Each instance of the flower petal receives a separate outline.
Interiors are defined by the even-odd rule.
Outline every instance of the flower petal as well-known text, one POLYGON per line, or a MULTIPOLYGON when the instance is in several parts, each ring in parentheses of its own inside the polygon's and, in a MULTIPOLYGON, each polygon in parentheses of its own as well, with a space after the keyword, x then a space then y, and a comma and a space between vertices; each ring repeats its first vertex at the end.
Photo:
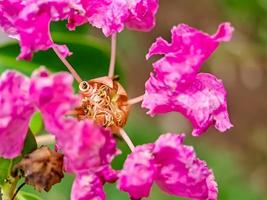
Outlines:
POLYGON ((156 178, 157 184, 167 193, 181 197, 190 198, 198 200, 217 200, 217 185, 214 179, 213 173, 207 166, 205 162, 198 159, 195 152, 193 148, 189 146, 183 145, 183 142, 185 135, 169 134, 165 134, 158 139, 155 144, 154 152, 155 160, 158 166, 158 172, 156 178))
POLYGON ((133 153, 130 154, 126 160, 124 164, 124 166, 119 175, 119 177, 118 188, 123 191, 128 192, 131 198, 134 199, 140 199, 144 197, 148 197, 153 183, 156 170, 153 159, 153 145, 144 145, 136 147, 133 153))
POLYGON ((96 175, 88 173, 83 172, 77 176, 72 187, 71 198, 71 200, 105 200, 105 194, 103 190, 103 186, 100 180, 96 175))
POLYGON ((64 153, 65 157, 65 167, 67 171, 74 172, 78 172, 86 169, 92 171, 97 171, 101 167, 110 164, 111 160, 117 153, 116 144, 114 139, 110 131, 99 126, 88 120, 86 121, 79 121, 75 119, 66 121, 65 125, 66 129, 60 130, 61 136, 59 132, 57 135, 59 135, 58 140, 61 149, 64 153), (109 147, 106 149, 107 145, 109 147))
MULTIPOLYGON (((13 0, 3 0, 0 4, 0 16, 0 25, 9 35, 9 36, 17 38, 19 40, 21 48, 21 52, 18 58, 20 59, 31 60, 33 52, 41 50, 46 50, 54 46, 50 33, 50 22, 53 21, 63 20, 67 18, 71 11, 70 5, 72 1, 70 0, 49 0, 39 1, 33 0, 29 1, 13 0)), ((64 56, 70 55, 70 53, 66 47, 66 46, 55 45, 55 48, 59 48, 64 56)))
POLYGON ((174 109, 180 112, 185 116, 192 122, 194 129, 192 133, 195 136, 201 135, 211 125, 215 124, 215 126, 219 131, 223 132, 232 127, 233 126, 231 123, 228 115, 226 98, 227 94, 222 81, 218 79, 214 76, 210 74, 206 73, 199 73, 194 81, 184 89, 184 92, 178 93, 173 97, 174 109))
POLYGON ((154 27, 155 23, 155 15, 158 9, 158 0, 135 0, 131 1, 123 0, 81 0, 81 4, 86 14, 76 13, 70 16, 68 28, 71 30, 75 29, 75 26, 81 25, 87 21, 94 26, 98 28, 101 28, 103 32, 107 37, 118 32, 120 32, 124 29, 125 25, 132 29, 143 31, 149 31, 154 27))
POLYGON ((194 135, 199 135, 205 131, 209 126, 215 123, 215 127, 222 132, 232 127, 228 117, 226 99, 226 92, 221 82, 211 75, 198 75, 200 68, 203 63, 214 51, 218 46, 220 41, 228 41, 231 37, 233 29, 228 22, 220 25, 216 34, 212 36, 197 30, 184 24, 177 26, 172 29, 172 42, 168 43, 164 39, 160 38, 151 46, 146 58, 159 54, 165 56, 153 64, 154 70, 145 86, 146 90, 142 107, 147 108, 150 115, 153 116, 157 114, 169 112, 173 111, 180 112, 188 118, 193 124, 195 130, 193 132, 194 135))
POLYGON ((129 6, 130 15, 127 21, 127 26, 128 28, 140 31, 149 31, 154 27, 156 22, 155 23, 156 18, 155 16, 157 12, 159 5, 159 1, 157 0, 138 0, 140 1, 133 2, 129 2, 130 5, 129 6))
POLYGON ((17 156, 21 153, 24 143, 25 138, 27 134, 29 122, 31 117, 35 110, 33 105, 29 97, 29 90, 30 80, 26 77, 18 72, 12 71, 6 71, 1 75, 0 80, 0 106, 1 110, 0 115, 0 139, 1 143, 0 148, 0 157, 9 158, 13 158, 17 156))
POLYGON ((78 103, 78 97, 74 95, 74 92, 72 86, 73 81, 73 77, 68 73, 64 72, 60 72, 52 75, 43 67, 42 67, 32 73, 30 90, 31 98, 35 103, 36 107, 38 107, 41 112, 44 119, 46 129, 50 132, 55 134, 56 131, 60 129, 64 130, 64 120, 66 113, 71 111, 78 103))

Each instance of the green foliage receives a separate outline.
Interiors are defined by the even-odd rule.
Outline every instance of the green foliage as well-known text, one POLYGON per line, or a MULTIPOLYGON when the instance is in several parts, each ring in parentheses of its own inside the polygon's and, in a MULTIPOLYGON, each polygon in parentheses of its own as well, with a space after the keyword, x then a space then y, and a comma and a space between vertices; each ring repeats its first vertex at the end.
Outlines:
POLYGON ((17 196, 17 200, 43 200, 41 198, 34 194, 21 191, 17 196))
POLYGON ((29 127, 30 127, 31 132, 35 135, 39 134, 43 130, 44 126, 41 114, 39 113, 41 112, 38 112, 34 113, 34 114, 31 119, 29 127))
POLYGON ((7 159, 1 158, 0 159, 0 185, 4 184, 5 180, 9 175, 10 168, 12 163, 12 161, 7 159))
POLYGON ((244 33, 249 33, 255 41, 262 45, 263 44, 264 44, 266 49, 267 47, 267 1, 265 0, 242 0, 242 2, 239 0, 218 0, 219 4, 222 6, 223 10, 228 18, 233 22, 235 27, 239 29, 244 31, 244 33))
POLYGON ((32 132, 29 130, 26 137, 24 144, 24 147, 22 153, 24 155, 28 154, 35 150, 37 148, 37 144, 34 136, 32 132))

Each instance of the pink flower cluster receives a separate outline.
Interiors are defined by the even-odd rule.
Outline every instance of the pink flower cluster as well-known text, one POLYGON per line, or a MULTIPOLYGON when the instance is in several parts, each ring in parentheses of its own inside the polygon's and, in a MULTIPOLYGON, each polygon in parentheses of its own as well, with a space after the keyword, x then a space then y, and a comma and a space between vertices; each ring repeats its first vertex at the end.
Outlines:
MULTIPOLYGON (((55 136, 57 149, 64 154, 64 167, 66 171, 76 174, 71 196, 71 200, 91 200, 95 199, 104 200, 106 196, 102 186, 107 182, 118 182, 118 188, 123 191, 128 192, 131 199, 138 200, 144 197, 148 197, 153 183, 157 184, 162 190, 171 195, 199 200, 216 200, 218 191, 213 172, 208 168, 206 163, 198 158, 193 148, 183 144, 185 135, 169 133, 161 136, 155 143, 137 146, 126 160, 122 170, 114 170, 111 166, 112 159, 120 153, 116 146, 116 142, 110 129, 100 127, 90 120, 79 120, 73 117, 71 112, 78 106, 81 97, 75 94, 72 87, 73 77, 67 73, 60 72, 52 75, 43 67, 33 72, 31 79, 15 71, 6 71, 0 77, 0 157, 12 159, 21 154, 30 120, 34 112, 39 111, 42 115, 46 130, 55 136)), ((151 47, 147 55, 147 59, 154 55, 164 55, 161 59, 153 63, 154 71, 147 82, 142 107, 148 109, 151 116, 175 111, 181 113, 192 122, 194 129, 192 133, 196 137, 202 134, 213 124, 221 133, 232 127, 228 114, 227 108, 226 91, 222 82, 212 74, 199 72, 202 65, 223 41, 230 41, 233 29, 228 22, 220 25, 216 34, 209 35, 184 24, 178 25, 172 29, 172 39, 171 44, 159 37, 151 47)), ((146 32, 155 26, 155 17, 158 7, 158 0, 26 0, 0 0, 0 27, 10 36, 18 39, 21 47, 20 59, 31 59, 33 52, 53 48, 57 50, 64 57, 71 54, 65 45, 54 44, 50 34, 50 22, 68 19, 68 28, 72 30, 77 26, 87 23, 102 29, 104 35, 109 36, 121 31, 126 27, 146 32)))
MULTIPOLYGON (((7 71, 2 74, 0 78, 0 104, 1 108, 0 117, 0 157, 9 158, 13 158, 21 154, 28 128, 29 122, 34 112, 40 111, 44 120, 46 130, 55 135, 58 149, 64 153, 64 162, 65 170, 77 174, 73 190, 72 199, 82 199, 82 197, 76 195, 82 195, 80 182, 89 176, 94 178, 94 182, 103 184, 105 182, 114 182, 117 178, 117 173, 110 166, 113 157, 119 153, 116 147, 116 143, 110 130, 99 127, 89 120, 83 121, 79 121, 75 118, 67 117, 68 112, 72 111, 77 104, 78 97, 73 92, 72 85, 73 77, 67 73, 59 73, 51 75, 43 68, 34 72, 31 79, 15 71, 7 71)), ((99 193, 92 188, 88 187, 89 193, 94 192, 99 193)))
POLYGON ((146 84, 146 91, 142 107, 147 108, 148 112, 151 116, 158 114, 170 112, 180 112, 192 122, 194 129, 192 133, 195 137, 205 132, 210 125, 214 124, 219 131, 223 132, 232 127, 228 114, 226 98, 226 91, 221 80, 217 79, 214 75, 207 73, 198 73, 204 61, 208 59, 222 41, 229 41, 232 35, 233 29, 229 23, 224 23, 219 26, 217 33, 211 36, 187 25, 183 24, 177 26, 172 29, 172 42, 169 43, 160 37, 156 41, 151 47, 147 55, 147 59, 154 55, 165 55, 153 64, 154 70, 146 84))
POLYGON ((179 135, 175 134, 164 134, 153 144, 147 144, 136 147, 133 153, 129 156, 125 162, 123 170, 119 173, 119 187, 120 189, 129 193, 132 199, 140 199, 144 197, 148 197, 153 183, 154 182, 164 191, 172 195, 201 200, 217 200, 217 185, 214 179, 213 173, 208 168, 205 162, 198 159, 192 147, 183 145, 184 137, 183 133, 179 135))
POLYGON ((26 0, 0 0, 0 27, 11 37, 18 39, 21 47, 21 52, 18 58, 21 59, 31 60, 33 52, 41 50, 46 50, 50 48, 56 48, 63 56, 67 56, 71 55, 68 49, 65 45, 58 45, 53 42, 50 32, 50 23, 54 21, 64 20, 68 20, 68 28, 72 31, 75 27, 85 23, 89 23, 97 28, 101 28, 106 36, 122 31, 125 26, 141 31, 149 31, 155 26, 155 17, 158 7, 158 0, 135 0, 131 1, 125 0, 26 0))

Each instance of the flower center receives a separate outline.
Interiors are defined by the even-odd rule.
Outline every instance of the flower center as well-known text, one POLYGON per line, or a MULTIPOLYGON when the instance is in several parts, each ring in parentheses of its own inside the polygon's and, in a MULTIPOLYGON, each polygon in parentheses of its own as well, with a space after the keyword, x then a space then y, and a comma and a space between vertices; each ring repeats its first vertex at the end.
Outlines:
POLYGON ((111 128, 114 133, 118 132, 118 129, 123 127, 126 123, 129 111, 129 107, 126 105, 128 98, 127 94, 122 86, 115 80, 111 78, 107 77, 101 77, 99 78, 81 82, 79 86, 80 92, 82 96, 81 102, 81 106, 76 108, 77 118, 80 120, 89 119, 93 120, 98 124, 102 126, 111 128))

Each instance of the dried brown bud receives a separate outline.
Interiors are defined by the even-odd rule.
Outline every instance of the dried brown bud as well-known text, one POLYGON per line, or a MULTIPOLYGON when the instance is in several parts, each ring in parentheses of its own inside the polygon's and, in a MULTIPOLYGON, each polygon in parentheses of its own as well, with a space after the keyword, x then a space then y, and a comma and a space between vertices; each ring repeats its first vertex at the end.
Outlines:
POLYGON ((127 119, 129 110, 129 108, 126 104, 128 97, 126 92, 122 86, 114 79, 107 77, 101 77, 99 78, 81 82, 80 86, 80 90, 82 97, 81 106, 76 109, 75 115, 79 120, 90 119, 94 120, 98 124, 104 127, 108 127, 112 129, 113 133, 115 133, 126 124, 127 119))
POLYGON ((59 183, 64 176, 63 171, 63 155, 55 151, 51 150, 47 146, 43 146, 38 149, 27 155, 17 164, 15 166, 13 171, 16 175, 20 171, 25 178, 25 183, 33 186, 36 190, 40 191, 44 190, 48 192, 54 184, 59 183))

